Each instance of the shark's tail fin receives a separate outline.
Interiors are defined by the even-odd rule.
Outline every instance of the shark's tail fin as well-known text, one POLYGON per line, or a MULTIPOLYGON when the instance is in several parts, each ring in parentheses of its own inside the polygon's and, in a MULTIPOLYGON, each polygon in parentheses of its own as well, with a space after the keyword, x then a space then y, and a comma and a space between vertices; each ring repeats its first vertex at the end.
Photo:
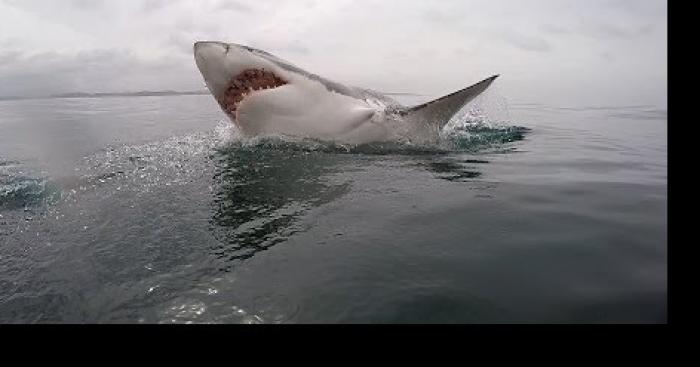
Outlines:
POLYGON ((462 107, 484 91, 500 75, 494 75, 473 85, 440 98, 409 108, 404 111, 405 116, 409 119, 441 129, 462 107))

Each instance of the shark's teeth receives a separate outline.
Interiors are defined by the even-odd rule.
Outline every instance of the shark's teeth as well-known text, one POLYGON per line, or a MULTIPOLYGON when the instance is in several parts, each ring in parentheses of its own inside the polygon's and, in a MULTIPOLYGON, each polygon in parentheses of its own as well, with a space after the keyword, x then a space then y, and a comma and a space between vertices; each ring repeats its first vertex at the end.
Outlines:
POLYGON ((273 89, 289 83, 276 75, 272 72, 262 69, 247 69, 240 73, 232 79, 224 95, 224 105, 228 105, 231 111, 238 109, 243 100, 251 94, 268 89, 273 89))

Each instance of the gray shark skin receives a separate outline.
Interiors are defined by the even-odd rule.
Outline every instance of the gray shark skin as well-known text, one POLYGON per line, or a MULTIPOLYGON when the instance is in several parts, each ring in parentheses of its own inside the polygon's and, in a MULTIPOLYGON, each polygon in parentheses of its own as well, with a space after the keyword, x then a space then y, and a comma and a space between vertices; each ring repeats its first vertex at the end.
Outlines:
POLYGON ((498 75, 490 77, 468 87, 432 101, 411 107, 403 106, 387 96, 373 90, 344 85, 305 71, 289 62, 267 52, 239 44, 207 41, 194 43, 194 58, 208 88, 227 115, 245 136, 274 135, 286 135, 357 144, 405 139, 415 140, 436 138, 446 123, 469 102, 488 88, 498 75), (231 88, 238 88, 234 93, 231 88))

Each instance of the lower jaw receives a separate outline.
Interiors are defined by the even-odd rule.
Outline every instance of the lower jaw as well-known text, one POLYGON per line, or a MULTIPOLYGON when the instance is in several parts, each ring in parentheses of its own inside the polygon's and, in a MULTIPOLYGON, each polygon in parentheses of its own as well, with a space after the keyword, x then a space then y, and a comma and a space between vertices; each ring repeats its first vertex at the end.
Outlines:
POLYGON ((242 123, 240 113, 239 115, 240 109, 237 109, 234 113, 228 112, 224 106, 223 109, 232 124, 236 126, 237 129, 242 135, 250 137, 253 136, 260 134, 254 127, 247 124, 242 123))

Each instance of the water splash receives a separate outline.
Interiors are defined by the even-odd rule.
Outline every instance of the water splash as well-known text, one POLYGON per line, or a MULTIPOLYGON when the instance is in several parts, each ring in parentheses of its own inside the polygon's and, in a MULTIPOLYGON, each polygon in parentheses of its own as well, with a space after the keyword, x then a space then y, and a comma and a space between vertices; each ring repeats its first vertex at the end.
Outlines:
POLYGON ((524 139, 526 133, 531 130, 524 127, 513 125, 507 101, 496 89, 492 87, 458 112, 438 134, 436 138, 415 137, 406 136, 395 141, 388 142, 357 144, 348 144, 303 137, 280 135, 245 137, 234 125, 227 121, 220 121, 216 131, 219 141, 217 149, 230 152, 235 150, 248 151, 272 149, 277 150, 316 152, 339 154, 405 155, 442 154, 457 152, 466 152, 470 153, 509 150, 508 144, 524 139))
POLYGON ((267 151, 340 154, 391 155, 441 155, 459 152, 476 153, 509 150, 509 144, 523 139, 529 129, 500 121, 507 113, 495 118, 494 109, 482 101, 460 113, 441 133, 438 140, 428 143, 414 143, 409 140, 390 142, 359 144, 345 144, 308 138, 281 135, 273 136, 244 137, 234 124, 222 119, 212 131, 170 138, 165 140, 143 144, 108 147, 84 158, 75 169, 74 175, 61 179, 53 177, 40 169, 36 169, 31 172, 19 162, 0 160, 0 209, 12 209, 41 206, 59 199, 74 199, 78 193, 113 183, 115 191, 130 189, 141 191, 157 190, 163 186, 186 184, 204 174, 209 174, 212 154, 254 154, 267 151))
POLYGON ((525 135, 530 129, 521 126, 504 125, 487 120, 482 116, 471 116, 441 133, 438 140, 431 142, 422 142, 415 143, 409 139, 403 139, 399 141, 358 144, 347 144, 310 138, 276 135, 252 137, 245 137, 238 135, 222 141, 217 149, 221 151, 233 151, 278 150, 316 152, 339 154, 403 155, 417 155, 444 154, 458 152, 469 152, 490 151, 502 149, 506 145, 524 139, 525 135))
POLYGON ((23 208, 27 210, 48 203, 55 201, 60 195, 60 190, 51 183, 45 173, 38 170, 33 170, 23 165, 17 161, 6 161, 0 160, 0 209, 18 209, 23 208))

